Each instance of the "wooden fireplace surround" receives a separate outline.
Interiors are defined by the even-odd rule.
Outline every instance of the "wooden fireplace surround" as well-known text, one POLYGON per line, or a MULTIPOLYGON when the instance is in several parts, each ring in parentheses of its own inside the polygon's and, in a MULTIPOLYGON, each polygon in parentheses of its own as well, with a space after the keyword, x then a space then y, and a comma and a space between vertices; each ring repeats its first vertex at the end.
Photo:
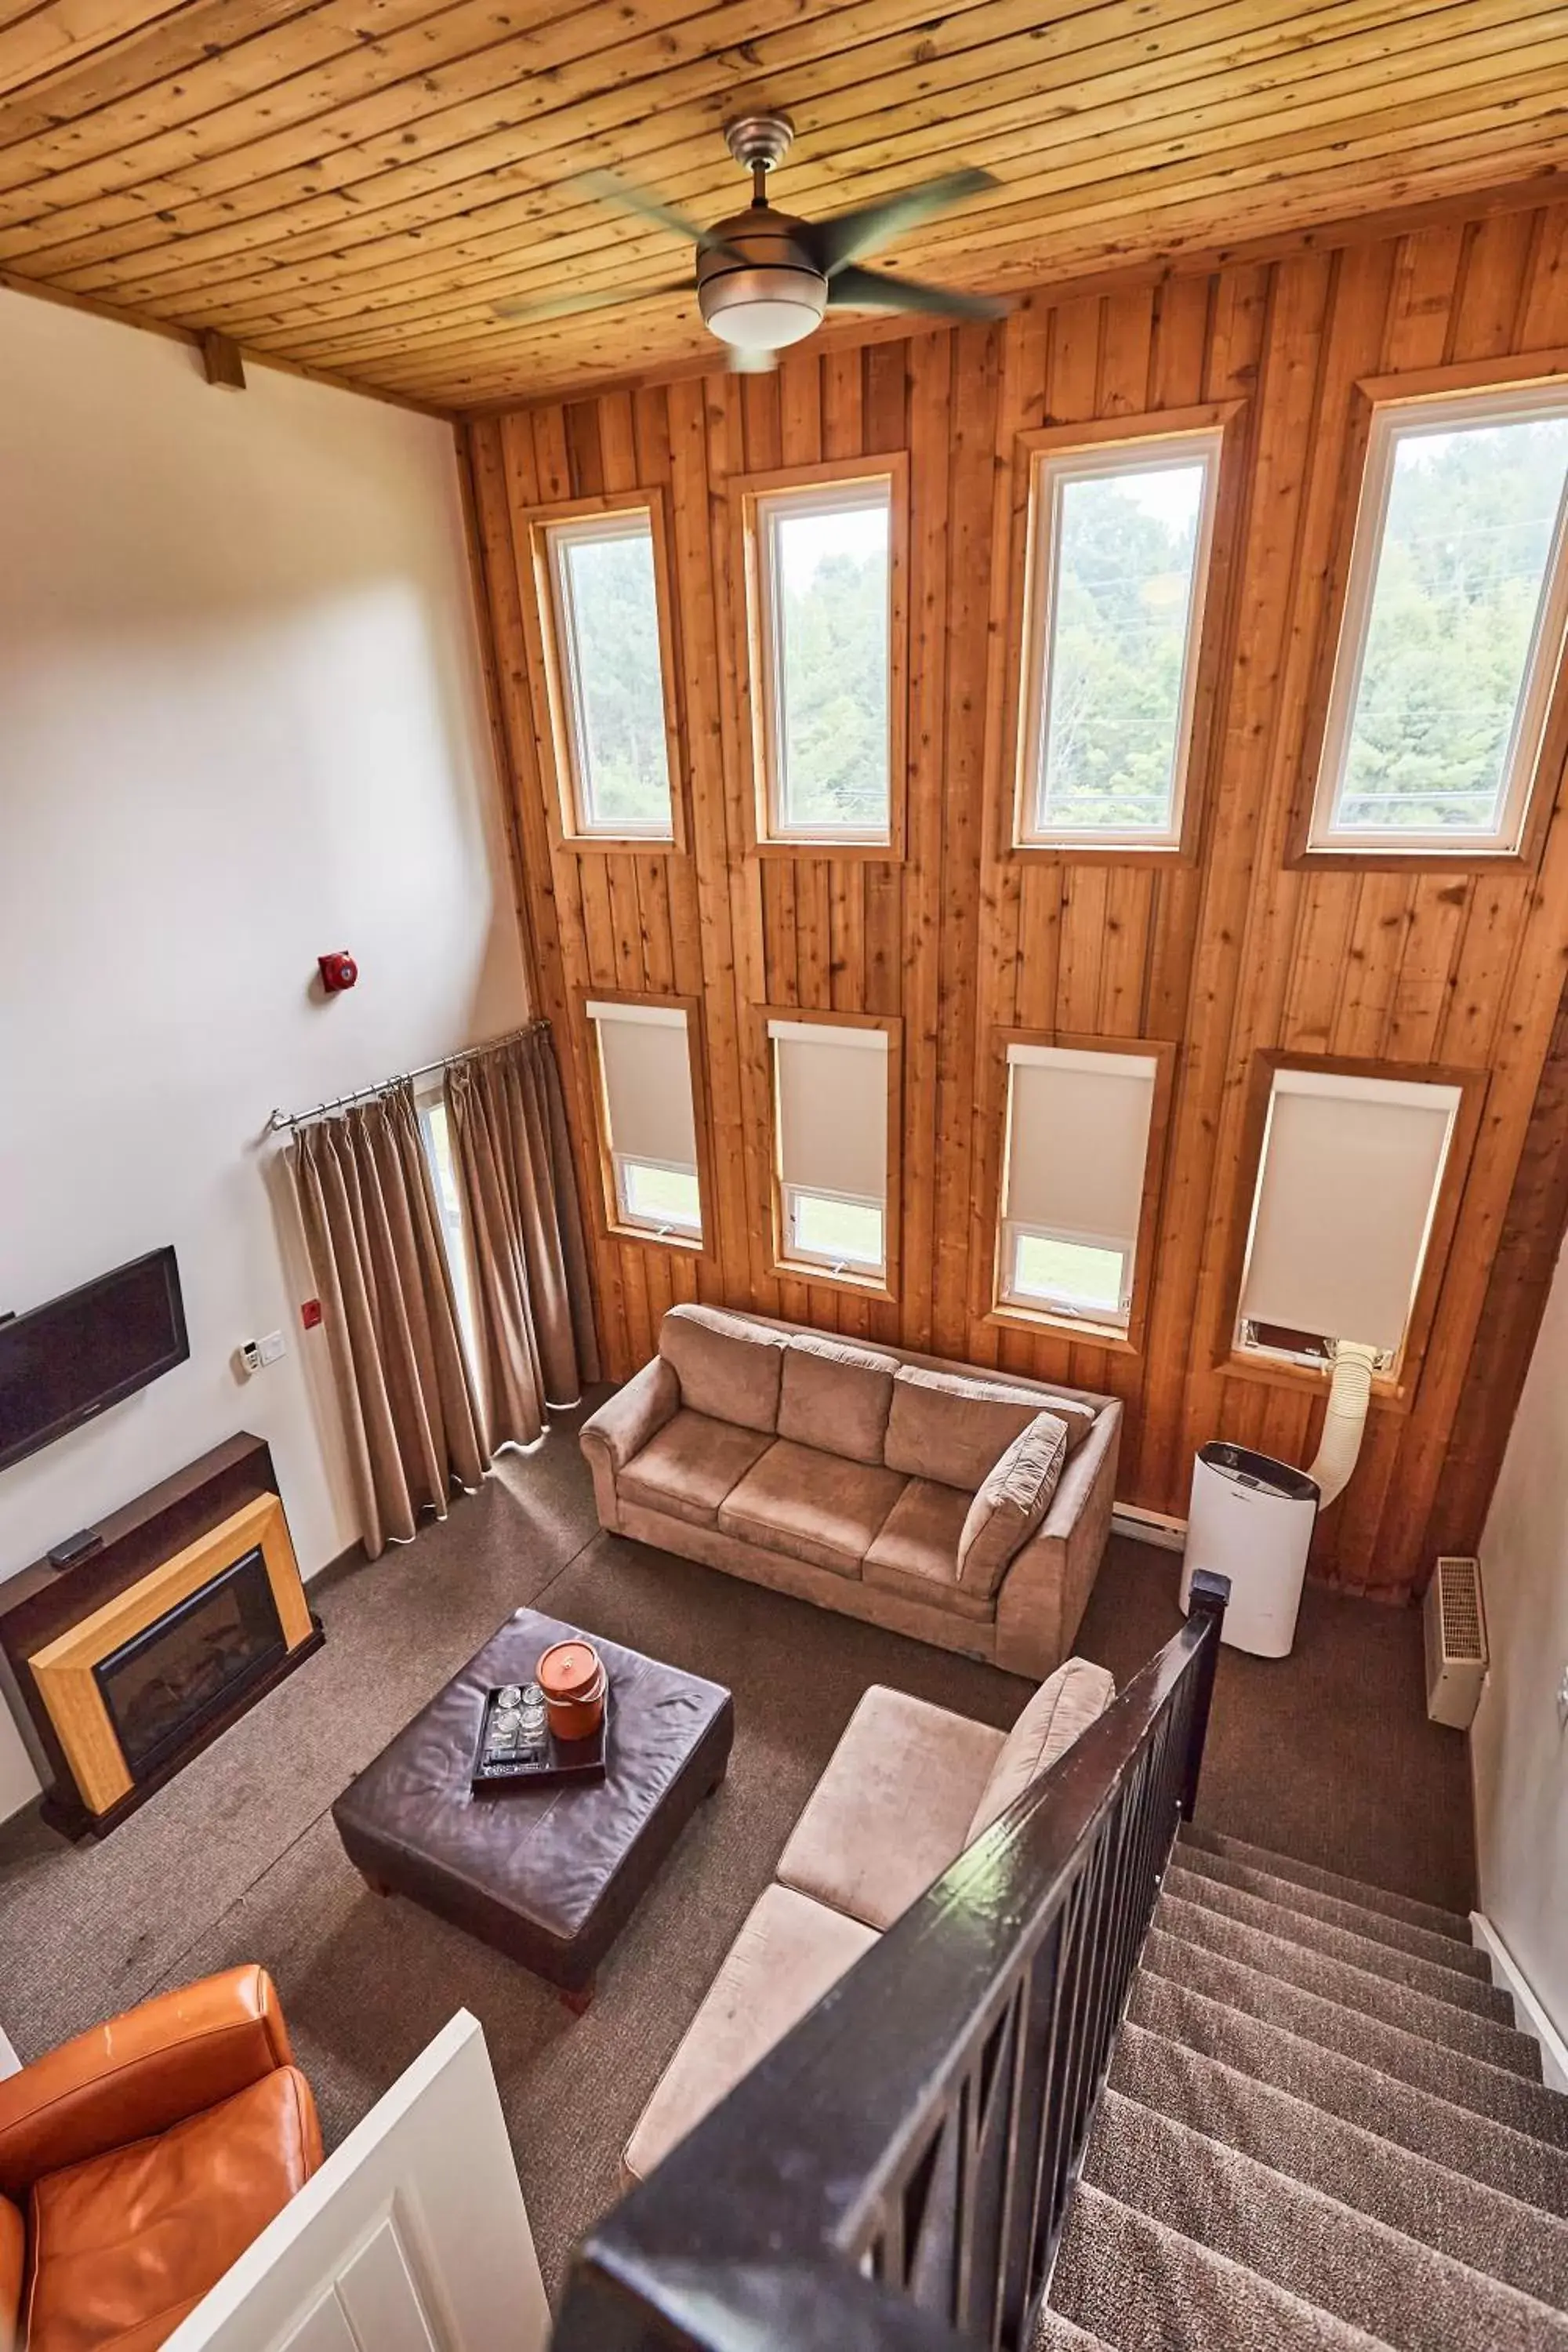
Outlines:
POLYGON ((98 1525, 101 1547, 78 1566, 60 1571, 40 1560, 0 1588, 0 1675, 27 1717, 52 1776, 44 1799, 44 1816, 72 1837, 111 1830, 321 1644, 323 1633, 304 1600, 268 1448, 262 1440, 242 1432, 98 1525), (231 1560, 259 1545, 289 1648, 277 1664, 192 1732, 175 1755, 132 1780, 91 1672, 92 1664, 213 1578, 231 1560))

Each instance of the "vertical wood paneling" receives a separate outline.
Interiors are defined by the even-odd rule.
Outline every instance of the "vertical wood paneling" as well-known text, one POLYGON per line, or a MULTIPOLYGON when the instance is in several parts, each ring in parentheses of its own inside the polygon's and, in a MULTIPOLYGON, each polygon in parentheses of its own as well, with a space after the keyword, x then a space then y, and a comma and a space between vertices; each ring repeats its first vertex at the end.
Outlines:
POLYGON ((1183 1510, 1194 1444, 1224 1434, 1303 1461, 1317 1438, 1321 1396, 1220 1369, 1226 1268, 1247 1200, 1242 1109, 1255 1055, 1268 1047, 1449 1064, 1489 1073, 1489 1089, 1420 1379, 1399 1410, 1376 1408, 1357 1475, 1320 1531, 1316 1566, 1349 1588, 1398 1594, 1423 1579, 1434 1547, 1474 1543, 1568 1202, 1559 1160, 1568 1096, 1563 999, 1568 823, 1554 819, 1539 874, 1301 870, 1286 854, 1308 746, 1321 622, 1348 530, 1346 461, 1358 377, 1539 350, 1568 341, 1568 206, 1489 217, 1058 303, 1037 293, 1003 326, 789 353, 775 376, 689 378, 525 410, 468 428, 479 562, 491 616, 499 719, 514 788, 540 1002, 557 1025, 575 1131, 586 1154, 593 1105, 572 995, 594 983, 690 994, 701 1002, 714 1139, 710 1249, 700 1260, 595 1233, 593 1265, 609 1369, 634 1370, 671 1299, 700 1296, 1121 1394, 1129 1408, 1121 1493, 1154 1509, 1183 1510), (1236 559, 1214 588, 1224 650, 1195 862, 1156 867, 1010 856, 1003 709, 1011 611, 1016 436, 1023 429, 1243 399, 1236 559), (908 861, 745 854, 737 554, 726 481, 740 473, 907 450, 910 467, 908 861), (994 1323, 984 1313, 994 1240, 984 1188, 995 1030, 1011 1025, 1175 1042, 1179 1054, 1147 1330, 1139 1353, 994 1323), (549 777, 515 517, 542 500, 658 484, 669 500, 689 855, 553 848, 545 813, 549 777), (904 1023, 902 1262, 891 1303, 774 1276, 768 1233, 769 1076, 752 1013, 763 1003, 896 1015, 904 1023))

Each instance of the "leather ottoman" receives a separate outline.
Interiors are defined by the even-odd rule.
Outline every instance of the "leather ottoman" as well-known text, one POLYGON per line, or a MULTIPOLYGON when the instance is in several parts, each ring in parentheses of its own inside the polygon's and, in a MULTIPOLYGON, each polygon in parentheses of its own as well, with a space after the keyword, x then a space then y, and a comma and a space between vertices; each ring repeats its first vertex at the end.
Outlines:
POLYGON ((486 1689, 530 1680, 544 1649, 584 1631, 529 1610, 519 1610, 346 1790, 332 1809, 345 1851, 375 1892, 404 1894, 546 1978, 577 2011, 592 1998, 594 1972, 699 1806, 722 1781, 732 1740, 734 1706, 724 1687, 591 1634, 610 1679, 609 1749, 605 1780, 473 1795, 469 1779, 486 1689))

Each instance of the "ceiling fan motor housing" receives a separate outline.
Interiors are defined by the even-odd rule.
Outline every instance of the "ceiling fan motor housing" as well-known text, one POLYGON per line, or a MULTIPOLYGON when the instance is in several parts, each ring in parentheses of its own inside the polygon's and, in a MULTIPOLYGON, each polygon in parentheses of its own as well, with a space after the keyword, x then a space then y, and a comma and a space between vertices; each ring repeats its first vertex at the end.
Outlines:
POLYGON ((762 204, 717 224, 698 254, 698 303, 706 324, 723 341, 743 350, 777 350, 805 338, 820 324, 827 305, 828 279, 813 263, 802 236, 806 225, 762 204))

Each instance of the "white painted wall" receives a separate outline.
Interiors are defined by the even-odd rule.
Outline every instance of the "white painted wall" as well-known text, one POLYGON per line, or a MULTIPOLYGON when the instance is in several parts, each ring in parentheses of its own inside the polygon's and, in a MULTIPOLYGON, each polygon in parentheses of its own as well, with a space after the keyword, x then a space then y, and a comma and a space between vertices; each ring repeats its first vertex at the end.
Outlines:
POLYGON ((1471 1735, 1481 1907, 1558 2033, 1568 2039, 1568 1732, 1559 1726, 1554 1694, 1568 1665, 1568 1262, 1559 1265, 1482 1540, 1481 1559, 1491 1658, 1490 1671, 1471 1735))
MULTIPOLYGON (((319 1334, 303 1334, 297 1307, 309 1290, 276 1212, 257 1137, 271 1106, 300 1107, 507 1028, 524 1011, 523 987, 483 704, 451 434, 437 422, 260 368, 243 394, 208 387, 186 346, 0 290, 0 1307, 24 1308, 165 1241, 178 1245, 192 1343, 191 1361, 84 1429, 0 1475, 0 1578, 243 1427, 270 1441, 301 1566, 313 1572, 354 1539, 319 1334), (318 953, 342 947, 361 960, 359 988, 332 1001, 311 992, 318 953), (281 1327, 288 1358, 246 1383, 231 1362, 241 1340, 281 1327)), ((0 1816, 33 1792, 33 1772, 0 1707, 0 1816)))

